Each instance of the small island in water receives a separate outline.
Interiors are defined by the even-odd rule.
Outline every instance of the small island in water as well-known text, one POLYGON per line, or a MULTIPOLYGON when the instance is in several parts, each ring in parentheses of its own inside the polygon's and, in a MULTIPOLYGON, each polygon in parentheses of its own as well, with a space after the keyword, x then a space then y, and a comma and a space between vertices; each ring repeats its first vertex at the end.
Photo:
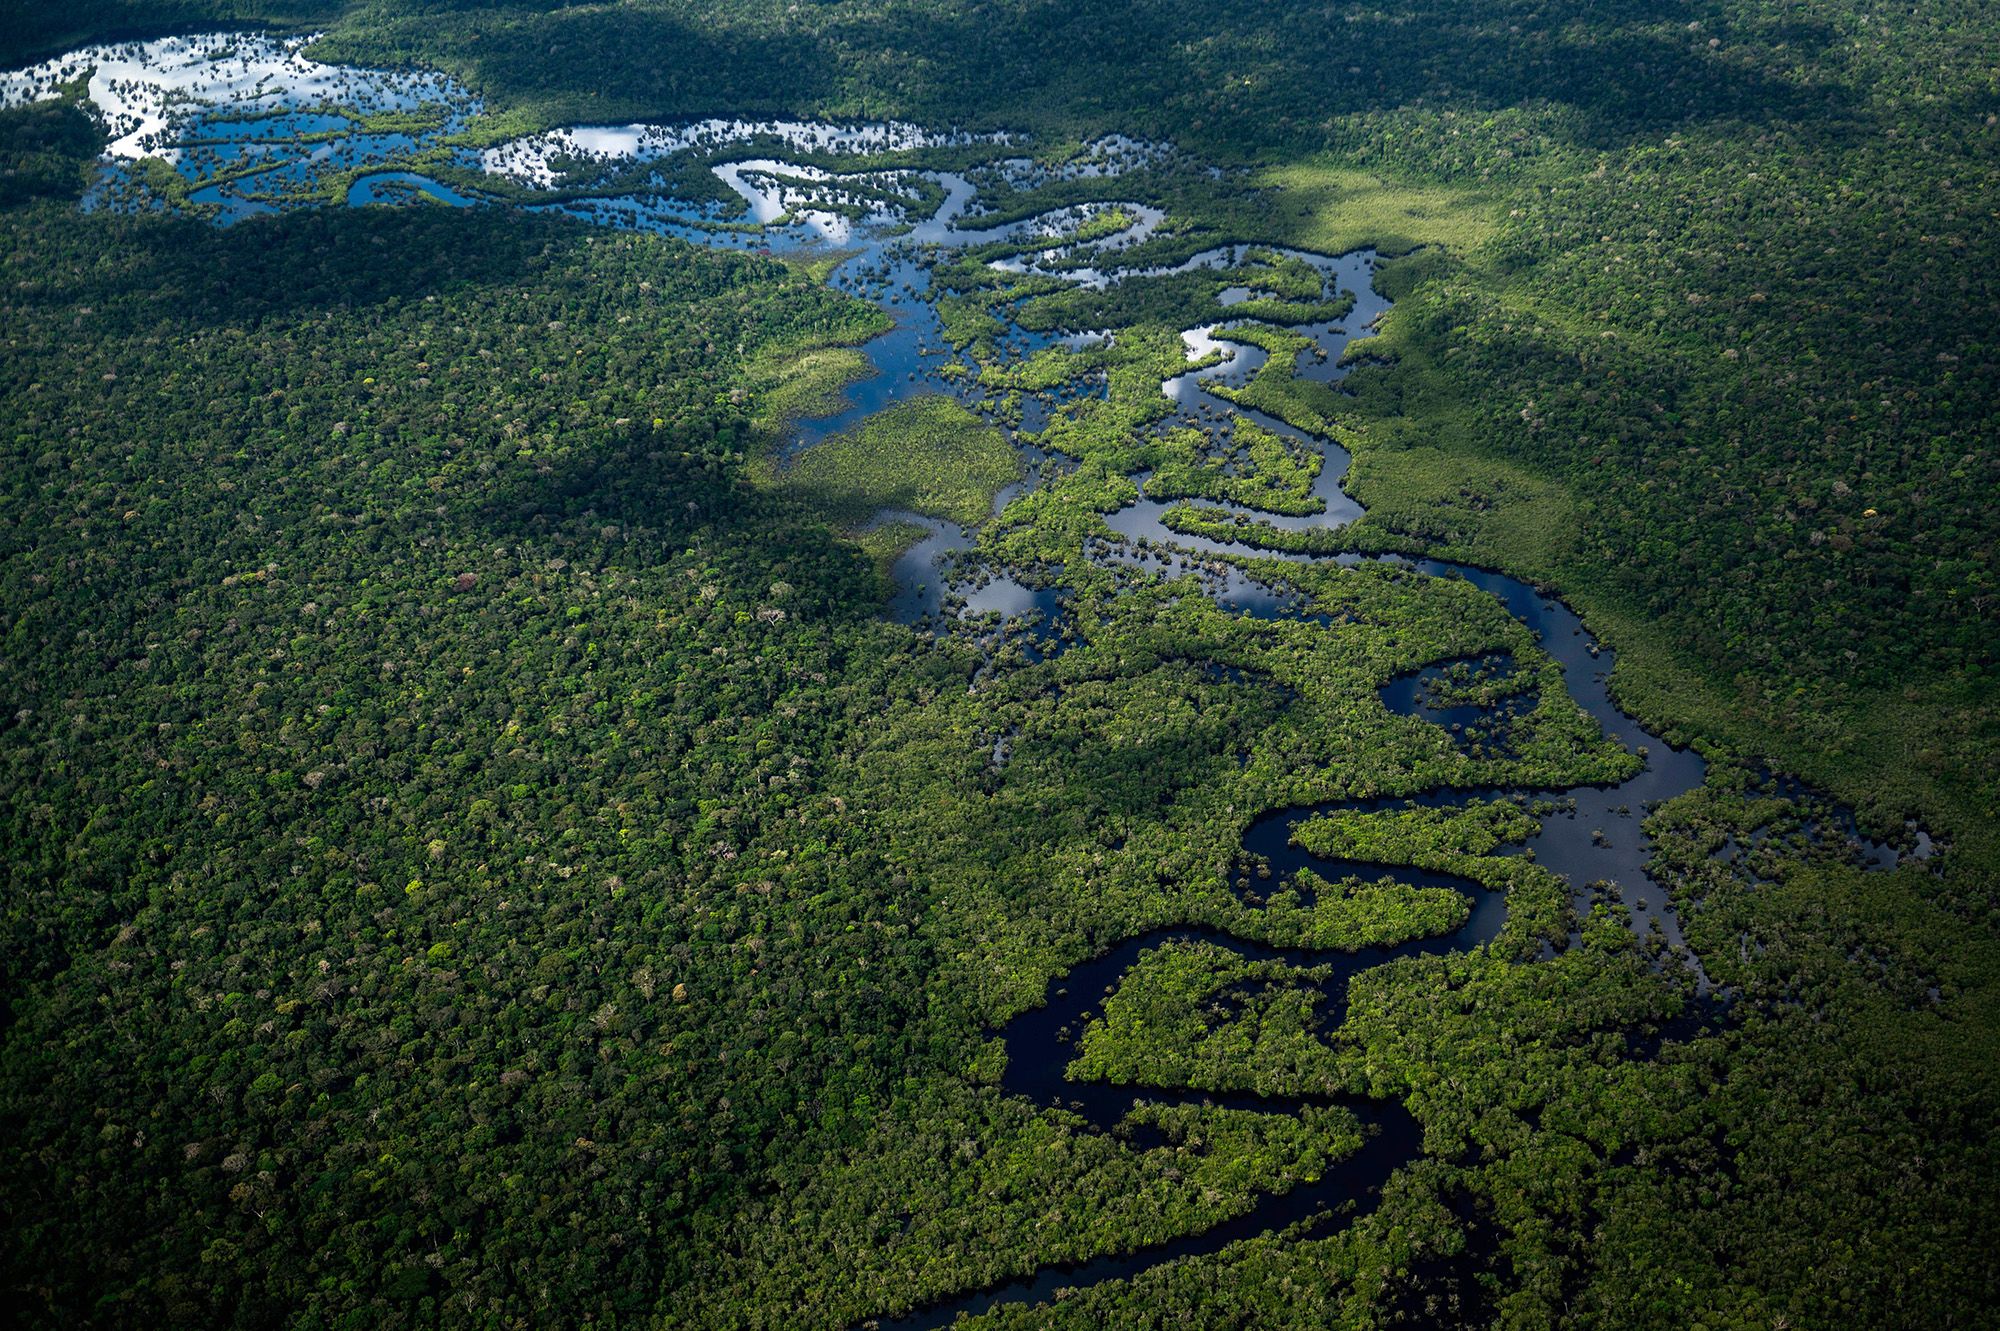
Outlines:
POLYGON ((2000 1314, 2000 848, 1996 828, 1995 211, 1988 16, 1933 5, 1889 16, 1845 0, 1794 24, 1757 7, 1189 11, 960 3, 230 6, 91 0, 0 21, 0 401, 5 403, 5 1027, 0 1050, 10 1303, 27 1326, 1269 1327, 1990 1325, 2000 1314))

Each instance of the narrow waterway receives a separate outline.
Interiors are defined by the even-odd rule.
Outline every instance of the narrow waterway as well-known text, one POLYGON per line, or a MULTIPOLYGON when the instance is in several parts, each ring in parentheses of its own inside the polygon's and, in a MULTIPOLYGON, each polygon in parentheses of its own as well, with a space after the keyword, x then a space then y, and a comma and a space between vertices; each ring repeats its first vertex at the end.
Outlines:
MULTIPOLYGON (((0 105, 30 99, 85 71, 117 137, 86 207, 154 207, 131 163, 148 153, 166 158, 222 225, 323 202, 337 172, 346 204, 486 206, 498 199, 612 228, 655 231, 722 248, 842 255, 830 284, 876 303, 893 325, 862 348, 874 373, 848 387, 838 411, 793 423, 779 449, 787 458, 913 395, 947 392, 984 411, 993 405, 967 383, 927 291, 937 254, 997 242, 1056 242, 997 265, 1098 289, 1139 277, 1244 266, 1247 245, 1211 247, 1165 268, 1120 265, 1167 220, 1145 202, 1101 202, 983 226, 981 191, 970 174, 908 169, 847 174, 770 155, 773 143, 817 155, 1006 141, 897 125, 847 126, 715 120, 691 126, 586 126, 451 155, 453 165, 491 178, 492 195, 410 168, 480 111, 477 100, 442 78, 323 67, 303 58, 299 42, 226 34, 95 48, 0 78, 0 105), (715 154, 711 195, 676 199, 649 181, 584 196, 558 188, 577 161, 628 168, 692 148, 715 154), (1094 240, 1060 243, 1096 218, 1113 231, 1094 240), (385 133, 371 127, 383 116, 403 118, 385 133)), ((1138 1102, 1194 1102, 1286 1113, 1314 1100, 1201 1094, 1069 1079, 1077 1041, 1104 999, 1149 950, 1201 940, 1246 958, 1315 968, 1326 1029, 1338 1027, 1355 974, 1397 960, 1489 945, 1506 922, 1504 896, 1447 873, 1314 858, 1291 841, 1300 821, 1326 812, 1451 806, 1504 796, 1545 812, 1519 852, 1564 877, 1581 903, 1597 884, 1617 884, 1632 930, 1687 966, 1679 920, 1647 874, 1649 848, 1639 824, 1648 808, 1701 785, 1706 766, 1621 713, 1606 688, 1613 661, 1565 604, 1510 576, 1436 560, 1397 561, 1425 575, 1463 579, 1496 599, 1558 664, 1568 695, 1644 765, 1631 779, 1610 787, 1458 790, 1263 812, 1243 829, 1242 851, 1270 866, 1273 892, 1309 870, 1332 882, 1351 875, 1459 892, 1469 901, 1465 922, 1447 934, 1348 953, 1267 947, 1204 929, 1164 928, 1125 939, 1050 981, 1043 1002, 1005 1025, 1005 1089, 1040 1106, 1059 1106, 1110 1133, 1138 1102)), ((1239 1239, 1362 1210, 1394 1171, 1421 1153, 1419 1125, 1398 1101, 1344 1100, 1368 1134, 1359 1150, 1314 1182, 1277 1190, 1225 1223, 1151 1248, 1036 1270, 1011 1283, 942 1301, 882 1327, 930 1329, 1007 1302, 1033 1301, 1221 1248, 1239 1239)), ((1364 514, 1343 486, 1351 458, 1339 445, 1217 396, 1265 368, 1266 351, 1228 338, 1253 290, 1228 288, 1210 320, 1182 332, 1191 367, 1161 383, 1172 410, 1163 424, 1226 434, 1246 420, 1319 459, 1310 514, 1280 515, 1213 500, 1208 505, 1280 530, 1338 529, 1364 514)), ((925 533, 895 561, 893 615, 912 625, 990 614, 1047 628, 1063 613, 1061 589, 988 568, 954 588, 952 560, 976 548, 976 533, 919 513, 883 512, 876 521, 914 524, 925 533)), ((1285 250, 1320 276, 1322 302, 1352 301, 1343 317, 1295 327, 1311 341, 1291 369, 1321 383, 1338 384, 1350 349, 1388 312, 1371 250, 1335 256, 1285 250)), ((1168 568, 1227 555, 1303 561, 1169 530, 1164 519, 1172 501, 1145 496, 1109 516, 1106 557, 1168 568)), ((1478 725, 1503 737, 1514 705, 1431 707, 1423 686, 1436 668, 1387 682, 1380 695, 1388 710, 1457 732, 1478 725)), ((1310 618, 1298 598, 1227 569, 1213 579, 1219 604, 1242 614, 1310 618)), ((1031 447, 1052 404, 1035 400, 1008 434, 1023 446, 1028 478, 996 498, 996 513, 1062 462, 1031 447)), ((1075 173, 1105 179, 1161 158, 1161 146, 1110 138, 1075 173)), ((996 343, 1009 359, 1100 338, 1092 329, 1050 335, 1009 324, 996 343)), ((1039 179, 1048 169, 1011 157, 994 168, 1008 181, 1039 179)))

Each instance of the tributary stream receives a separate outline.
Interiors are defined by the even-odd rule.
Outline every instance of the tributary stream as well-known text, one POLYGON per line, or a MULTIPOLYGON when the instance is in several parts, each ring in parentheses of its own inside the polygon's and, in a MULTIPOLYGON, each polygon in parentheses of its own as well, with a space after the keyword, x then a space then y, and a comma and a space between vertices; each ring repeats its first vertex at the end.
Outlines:
MULTIPOLYGON (((1266 947, 1205 930, 1166 928, 1128 938, 1049 982, 1045 1002, 1006 1023, 1004 1089, 1045 1107, 1061 1107, 1109 1133, 1138 1101, 1208 1103, 1282 1113, 1303 1101, 1155 1090, 1068 1079, 1076 1038, 1120 979, 1150 948, 1202 939, 1246 957, 1324 969, 1322 1010, 1336 1027, 1354 974, 1395 959, 1460 951, 1491 943, 1506 920, 1503 896, 1455 876, 1393 866, 1320 861, 1292 844, 1292 828, 1314 814, 1522 797, 1543 815, 1524 848, 1583 898, 1593 883, 1619 883, 1634 931, 1680 945, 1680 923, 1646 873, 1645 809, 1701 785, 1704 761, 1648 732, 1613 704, 1605 683, 1613 661, 1564 604, 1500 573, 1424 559, 1402 562, 1427 575, 1463 578, 1499 600, 1559 664, 1568 694, 1645 765, 1619 786, 1541 791, 1488 789, 1267 812, 1248 825, 1242 849, 1270 865, 1274 892, 1305 868, 1332 882, 1351 875, 1461 891, 1471 902, 1465 923, 1448 934, 1348 953, 1266 947)), ((645 188, 525 204, 611 227, 659 231, 711 246, 848 254, 830 275, 833 286, 876 302, 895 323, 862 348, 875 373, 851 386, 838 413, 792 424, 780 452, 791 456, 910 396, 946 392, 982 405, 945 367, 954 359, 935 307, 924 299, 934 254, 989 242, 1060 237, 1091 215, 1077 208, 982 228, 979 190, 967 174, 939 171, 876 172, 908 196, 935 201, 921 217, 887 208, 861 217, 820 205, 850 179, 767 155, 774 140, 816 153, 968 144, 972 135, 930 135, 909 127, 711 121, 700 125, 600 127, 561 131, 454 157, 520 186, 544 187, 556 162, 583 156, 630 163, 694 146, 713 152, 739 140, 756 152, 715 158, 714 172, 761 230, 724 217, 712 202, 684 203, 645 188)), ((478 112, 478 102, 439 77, 337 69, 305 60, 296 42, 225 34, 98 48, 0 78, 0 103, 26 100, 95 65, 92 96, 122 134, 88 206, 135 206, 124 162, 151 152, 172 160, 225 225, 323 198, 326 172, 348 171, 347 203, 482 205, 489 201, 400 165, 478 112), (450 112, 432 129, 382 135, 310 109, 341 103, 359 112, 406 111, 441 100, 450 112)), ((1019 1281, 953 1298, 881 1326, 915 1331, 996 1306, 1123 1277, 1242 1239, 1363 1207, 1395 1170, 1421 1153, 1419 1126, 1400 1102, 1345 1101, 1370 1134, 1357 1152, 1312 1183, 1301 1183, 1208 1230, 1149 1248, 1036 1271, 1019 1281)), ((1266 359, 1262 349, 1217 338, 1245 291, 1225 292, 1214 320, 1182 334, 1192 359, 1221 358, 1165 380, 1175 423, 1202 428, 1245 419, 1323 458, 1313 491, 1324 510, 1301 518, 1212 504, 1284 530, 1343 527, 1363 512, 1342 487, 1350 458, 1342 447, 1215 396, 1211 386, 1244 384, 1266 359)), ((893 615, 910 624, 992 612, 1053 622, 1062 611, 1060 590, 994 573, 953 591, 942 559, 975 545, 974 534, 922 514, 890 513, 929 532, 897 561, 893 615)), ((1294 367, 1303 376, 1336 383, 1350 342, 1369 335, 1390 304, 1374 287, 1372 252, 1333 256, 1283 251, 1320 272, 1324 299, 1352 296, 1349 314, 1300 328, 1316 347, 1294 367)), ((1119 266, 1120 254, 1143 242, 1164 219, 1153 207, 1125 202, 1126 229, 1089 244, 1089 265, 1058 265, 1062 279, 1096 287, 1164 272, 1239 266, 1244 246, 1210 248, 1167 269, 1119 266)), ((1126 548, 1111 557, 1198 560, 1231 553, 1293 559, 1170 531, 1161 519, 1168 504, 1143 496, 1106 519, 1126 548)), ((1391 711, 1447 726, 1477 723, 1481 708, 1431 708, 1415 674, 1388 683, 1381 696, 1391 711)), ((1305 617, 1282 595, 1231 570, 1218 584, 1217 601, 1244 614, 1305 617)), ((998 343, 1011 356, 1100 336, 1086 329, 1060 337, 1009 326, 998 343)), ((1119 139, 1079 174, 1109 175, 1159 150, 1119 139)), ((998 496, 996 512, 1056 462, 1024 447, 1029 479, 998 496)), ((1024 431, 1051 408, 1032 402, 1024 431)), ((1037 171, 1024 157, 1003 170, 1037 171)))

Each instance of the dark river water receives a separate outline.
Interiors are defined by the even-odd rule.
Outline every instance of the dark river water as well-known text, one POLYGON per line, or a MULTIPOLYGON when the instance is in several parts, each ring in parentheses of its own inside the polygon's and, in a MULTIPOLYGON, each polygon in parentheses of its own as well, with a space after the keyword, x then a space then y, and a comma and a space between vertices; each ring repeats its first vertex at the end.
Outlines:
MULTIPOLYGON (((1596 883, 1617 883, 1634 932, 1680 945, 1681 924, 1647 874, 1649 848, 1638 823, 1649 807, 1701 785, 1704 761, 1648 732, 1612 702, 1605 684, 1613 662, 1565 604, 1503 574, 1425 559, 1401 562, 1426 575, 1462 578, 1495 598, 1559 664, 1568 694, 1645 766, 1620 785, 1549 790, 1442 790, 1417 797, 1266 811, 1244 830, 1243 851, 1270 864, 1273 891, 1307 868, 1332 882, 1351 875, 1458 891, 1469 900, 1465 923, 1447 934, 1351 953, 1265 947, 1210 931, 1170 927, 1130 937, 1049 982, 1044 1004, 1021 1013, 997 1033, 1007 1049, 1004 1088, 1041 1106, 1062 1106, 1107 1133, 1139 1102, 1189 1101, 1283 1113, 1313 1101, 1128 1088, 1066 1077, 1079 1036, 1107 993, 1149 949, 1200 940, 1249 958, 1325 968, 1320 1011, 1337 1026, 1353 975, 1395 959, 1461 951, 1491 943, 1505 922, 1505 897, 1448 873, 1318 859, 1290 843, 1300 820, 1330 811, 1456 806, 1477 798, 1524 797, 1547 812, 1521 850, 1566 878, 1581 903, 1596 883)), ((979 409, 990 405, 943 371, 954 359, 926 292, 934 254, 992 241, 1063 237, 1092 213, 1074 209, 999 225, 982 223, 979 188, 967 174, 912 170, 851 178, 765 155, 773 141, 828 151, 975 141, 903 127, 719 121, 693 126, 587 127, 454 156, 455 162, 540 187, 566 155, 640 162, 682 146, 758 145, 713 167, 716 179, 764 230, 732 226, 713 200, 677 200, 646 188, 527 205, 608 227, 656 231, 714 246, 790 254, 847 253, 829 280, 887 311, 894 327, 862 348, 875 373, 849 387, 838 412, 793 423, 780 448, 789 457, 912 395, 950 392, 979 409), (926 203, 853 216, 813 204, 872 183, 926 203)), ((226 36, 98 48, 92 93, 122 136, 87 207, 145 207, 123 162, 164 150, 224 225, 324 200, 328 172, 345 171, 347 204, 487 205, 484 194, 448 185, 401 164, 464 125, 479 103, 444 79, 319 67, 273 39, 226 36), (440 103, 442 118, 379 133, 324 107, 404 113, 440 103), (196 112, 172 109, 192 95, 196 112)), ((1342 1100, 1370 1134, 1358 1152, 1310 1184, 1298 1184, 1205 1231, 1134 1252, 1043 1268, 1013 1283, 960 1295, 882 1327, 933 1328, 1002 1303, 1038 1300, 1307 1221, 1324 1227, 1368 1202, 1397 1168, 1421 1154, 1419 1126, 1398 1101, 1342 1100)), ((1242 385, 1264 365, 1265 351, 1224 338, 1248 289, 1228 289, 1208 322, 1183 333, 1191 363, 1219 352, 1220 362, 1177 374, 1161 384, 1176 423, 1222 430, 1245 418, 1324 460, 1312 490, 1321 510, 1301 518, 1213 504, 1283 529, 1339 528, 1364 511, 1343 488, 1350 457, 1340 446, 1215 396, 1213 387, 1242 385)), ((913 626, 993 613, 1047 630, 1062 616, 1061 587, 987 568, 954 584, 952 559, 974 549, 977 533, 920 514, 888 513, 877 520, 916 523, 927 534, 897 560, 891 614, 913 626)), ((1219 554, 1289 559, 1167 530, 1167 501, 1142 497, 1106 519, 1116 537, 1104 556, 1162 567, 1208 562, 1219 603, 1258 618, 1307 617, 1296 597, 1212 563, 1219 554)), ((1349 344, 1370 335, 1390 304, 1374 287, 1376 255, 1366 250, 1339 256, 1284 251, 1319 272, 1323 298, 1352 297, 1346 317, 1299 328, 1314 342, 1293 368, 1301 375, 1337 385, 1349 344)), ((1211 248, 1163 270, 1119 263, 1164 220, 1158 209, 1127 201, 1124 229, 1088 247, 1054 251, 1063 280, 1096 287, 1162 272, 1238 266, 1245 246, 1211 248)), ((1485 724, 1504 737, 1507 706, 1433 708, 1423 686, 1436 669, 1390 681, 1380 693, 1388 709, 1460 732, 1485 724)), ((998 496, 996 511, 1061 464, 1024 440, 1046 417, 1050 404, 1031 401, 1019 430, 1027 478, 998 496)), ((0 79, 0 100, 21 100, 86 62, 81 54, 0 79)), ((1073 173, 1109 177, 1161 149, 1118 138, 1073 173)), ((1051 336, 1011 326, 999 340, 1009 357, 1097 339, 1092 329, 1051 336)), ((1000 167, 1019 183, 1049 171, 1023 158, 1000 167)), ((1698 964, 1675 949, 1668 964, 1689 966, 1705 990, 1698 964)), ((1870 844, 1872 862, 1894 863, 1895 851, 1870 844)))

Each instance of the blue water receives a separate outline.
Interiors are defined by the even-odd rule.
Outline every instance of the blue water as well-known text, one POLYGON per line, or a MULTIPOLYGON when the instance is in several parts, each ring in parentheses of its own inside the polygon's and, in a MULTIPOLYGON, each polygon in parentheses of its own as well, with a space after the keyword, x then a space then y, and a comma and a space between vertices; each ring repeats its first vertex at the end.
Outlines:
MULTIPOLYGON (((1582 907, 1597 883, 1616 884, 1631 927, 1696 994, 1706 987, 1698 962, 1686 955, 1680 922, 1647 871, 1650 849, 1638 823, 1650 807, 1701 785, 1707 769, 1699 755, 1671 746, 1618 709, 1607 687, 1613 660, 1565 604, 1513 577, 1438 560, 1389 560, 1422 575, 1461 579, 1494 598, 1559 666, 1566 693, 1642 764, 1630 779, 1604 788, 1447 790, 1260 813, 1242 827, 1242 851, 1269 866, 1273 892, 1308 870, 1332 881, 1353 874, 1460 892, 1469 903, 1465 922, 1448 934, 1350 953, 1273 948, 1189 927, 1152 930, 1117 942, 1050 981, 1043 1000, 995 1033, 1007 1050, 1004 1089, 1040 1105, 1060 1102, 1101 1132, 1115 1129, 1137 1101, 1208 1102, 1281 1113, 1314 1100, 1200 1095, 1069 1080, 1072 1048, 1099 1001, 1148 950, 1204 940, 1249 958, 1320 968, 1321 1012, 1337 1026, 1353 976, 1388 961, 1485 947, 1506 924, 1506 900, 1464 879, 1405 867, 1319 861, 1290 842, 1301 820, 1327 811, 1443 807, 1502 797, 1549 809, 1517 852, 1564 876, 1582 907)), ((791 423, 779 448, 781 462, 911 396, 946 392, 993 418, 995 403, 946 369, 959 362, 926 295, 934 255, 976 245, 1066 234, 1082 217, 1073 210, 999 224, 978 213, 978 191, 966 174, 904 171, 894 183, 907 200, 923 187, 941 201, 919 217, 887 208, 859 222, 811 202, 859 183, 765 157, 715 161, 715 178, 765 230, 732 229, 711 199, 676 200, 647 188, 589 199, 555 198, 533 206, 611 228, 648 230, 722 248, 791 254, 846 253, 830 283, 885 310, 893 326, 861 348, 873 373, 848 387, 837 411, 791 423)), ((442 100, 446 113, 436 126, 413 133, 363 133, 352 121, 308 106, 219 109, 183 124, 180 170, 223 225, 322 202, 334 174, 371 167, 345 190, 346 204, 484 206, 490 201, 400 165, 462 126, 478 104, 440 80, 381 93, 363 110, 410 109, 442 100)), ((1399 1102, 1344 1099, 1371 1134, 1361 1149, 1314 1184, 1291 1186, 1203 1233, 1077 1265, 1043 1267, 1011 1283, 937 1303, 886 1327, 935 1327, 1004 1302, 1034 1301, 1304 1221, 1323 1224, 1345 1202, 1366 1199, 1422 1149, 1420 1127, 1399 1102)), ((1021 625, 1040 656, 1063 650, 1061 570, 1006 570, 979 564, 977 533, 926 515, 886 512, 876 520, 913 522, 927 533, 895 562, 891 613, 904 623, 948 631, 971 620, 1021 625)), ((1213 390, 1243 384, 1265 364, 1263 350, 1226 340, 1250 287, 1224 290, 1211 320, 1185 332, 1191 360, 1219 351, 1223 359, 1164 381, 1169 413, 1160 424, 1226 434, 1246 419, 1319 456, 1312 514, 1285 516, 1207 500, 1209 506, 1287 531, 1335 530, 1364 516, 1343 485, 1351 457, 1335 443, 1230 403, 1213 390)), ((1266 570, 1309 561, 1171 532, 1162 520, 1172 501, 1144 495, 1108 517, 1099 557, 1160 574, 1196 570, 1224 609, 1261 619, 1325 623, 1298 592, 1239 561, 1254 555, 1266 570)), ((1337 386, 1352 345, 1370 336, 1390 304, 1375 288, 1376 255, 1367 250, 1336 256, 1286 251, 1320 272, 1323 298, 1352 297, 1348 315, 1299 328, 1312 342, 1292 370, 1337 386)), ((1244 246, 1218 246, 1161 269, 1126 264, 1162 218, 1156 210, 1126 203, 1131 228, 1095 246, 1064 245, 1011 265, 1098 287, 1156 273, 1240 267, 1244 246)), ((1380 682, 1385 709, 1461 739, 1470 727, 1502 746, 1514 711, 1535 697, 1500 697, 1490 706, 1432 706, 1426 691, 1436 668, 1380 682)), ((1029 401, 1019 427, 1000 421, 1023 451, 1028 477, 996 498, 996 513, 1063 462, 1034 448, 1034 437, 1060 400, 1029 401)), ((1014 325, 999 338, 1009 356, 1094 338, 1091 332, 1034 333, 1014 325)), ((131 206, 130 179, 111 167, 89 205, 131 206)), ((702 141, 723 145, 735 131, 721 121, 702 141)), ((1894 864, 1895 851, 1871 846, 1873 863, 1894 864)), ((1523 666, 1512 659, 1486 663, 1498 675, 1523 666)), ((1031 169, 1004 165, 981 180, 1031 169)))

